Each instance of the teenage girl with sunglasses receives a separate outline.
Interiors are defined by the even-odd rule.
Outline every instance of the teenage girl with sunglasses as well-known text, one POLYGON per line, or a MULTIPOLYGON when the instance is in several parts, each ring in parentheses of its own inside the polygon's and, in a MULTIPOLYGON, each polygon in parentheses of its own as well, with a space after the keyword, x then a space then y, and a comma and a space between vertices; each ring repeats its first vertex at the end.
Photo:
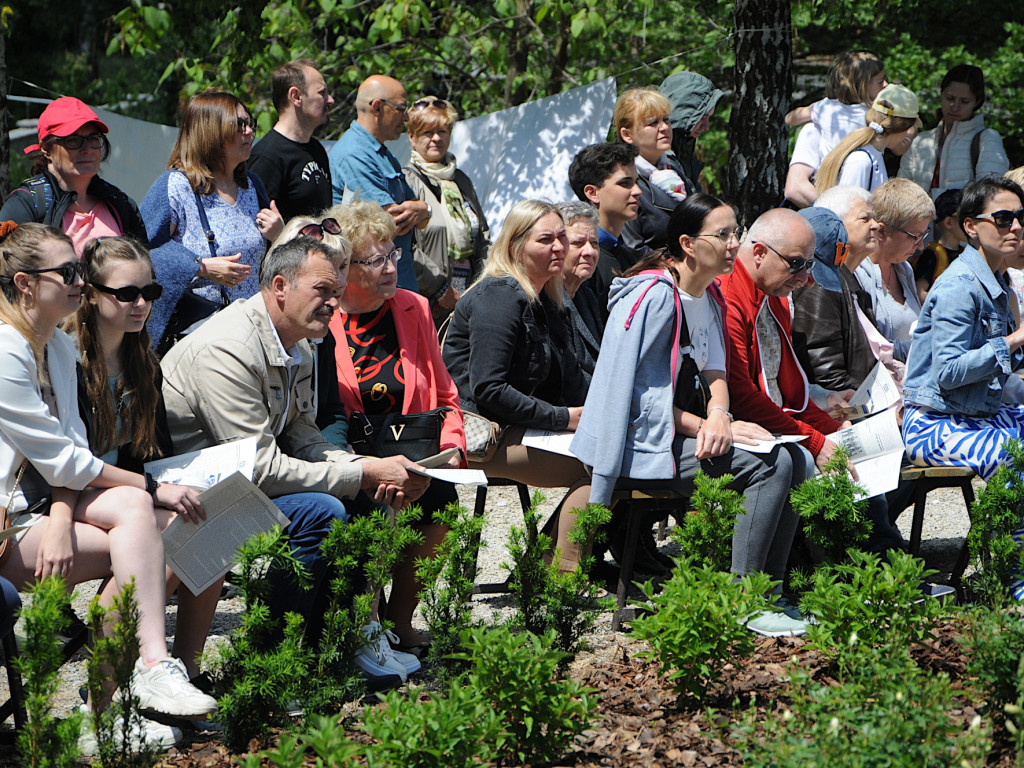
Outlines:
POLYGON ((926 299, 913 337, 903 395, 906 404, 902 431, 909 458, 919 465, 953 465, 970 467, 987 480, 1007 458, 1002 449, 1006 440, 1019 437, 1024 426, 1024 410, 1021 381, 1014 373, 1024 367, 1024 328, 1019 328, 1009 302, 1013 297, 1003 274, 1007 263, 1016 258, 1024 232, 1024 189, 1006 178, 989 177, 970 183, 963 191, 957 218, 970 243, 954 263, 937 278, 926 299))
MULTIPOLYGON (((216 710, 216 701, 191 685, 181 662, 168 654, 164 629, 165 583, 163 547, 154 507, 167 517, 176 512, 197 521, 203 510, 194 491, 180 486, 154 483, 151 478, 105 463, 90 452, 76 399, 75 350, 70 338, 57 327, 61 320, 78 308, 83 290, 82 269, 68 236, 38 223, 19 225, 4 221, 0 226, 0 412, 0 488, 13 525, 26 526, 0 564, 0 573, 21 589, 38 579, 59 573, 69 585, 113 576, 101 591, 101 603, 108 607, 115 592, 134 578, 140 615, 139 648, 132 689, 144 708, 170 715, 200 717, 216 710)), ((181 733, 147 720, 133 738, 144 736, 151 745, 170 746, 181 733)), ((79 748, 89 751, 96 748, 85 730, 79 748)))
MULTIPOLYGON (((155 279, 149 252, 135 241, 124 238, 106 238, 91 241, 84 249, 81 265, 85 276, 81 304, 65 326, 80 351, 79 406, 93 453, 106 463, 141 474, 144 461, 173 454, 161 392, 162 378, 160 368, 150 349, 150 339, 146 326, 154 301, 161 296, 163 288, 155 279)), ((168 568, 166 575, 170 592, 178 588, 177 629, 175 633, 174 655, 183 661, 190 679, 199 675, 198 661, 219 596, 219 589, 194 597, 168 568)), ((166 527, 173 515, 167 510, 156 509, 159 528, 166 527)))

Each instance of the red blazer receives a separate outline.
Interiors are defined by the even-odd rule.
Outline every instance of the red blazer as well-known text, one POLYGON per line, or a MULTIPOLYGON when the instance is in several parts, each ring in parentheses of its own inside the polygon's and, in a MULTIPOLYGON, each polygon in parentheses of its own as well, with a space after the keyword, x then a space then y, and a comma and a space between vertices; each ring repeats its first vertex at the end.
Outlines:
POLYGON ((744 264, 737 259, 733 273, 718 278, 728 307, 727 322, 727 344, 730 351, 728 375, 730 406, 735 418, 756 423, 773 433, 808 435, 808 440, 804 443, 813 456, 817 456, 824 444, 825 436, 837 430, 840 424, 810 400, 806 375, 801 368, 792 345, 791 319, 788 302, 785 298, 768 296, 756 288, 744 264), (783 398, 783 407, 776 405, 767 394, 756 328, 756 316, 765 302, 776 321, 783 346, 778 382, 783 398))
MULTIPOLYGON (((441 433, 441 450, 458 447, 465 458, 466 443, 457 389, 442 360, 437 334, 426 299, 411 291, 398 289, 394 298, 388 300, 394 318, 406 382, 402 413, 409 414, 445 407, 453 409, 446 414, 441 433)), ((336 340, 335 357, 340 398, 349 413, 363 410, 359 388, 344 328, 342 312, 332 315, 330 329, 336 340)))

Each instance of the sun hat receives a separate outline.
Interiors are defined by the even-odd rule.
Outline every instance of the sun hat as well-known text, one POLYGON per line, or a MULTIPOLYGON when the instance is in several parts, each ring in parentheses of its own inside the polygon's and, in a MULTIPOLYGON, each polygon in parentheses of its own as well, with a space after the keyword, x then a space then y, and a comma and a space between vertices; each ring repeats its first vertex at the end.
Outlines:
POLYGON ((848 235, 844 224, 837 214, 825 208, 817 207, 808 207, 799 212, 810 224, 815 234, 815 246, 813 258, 817 263, 812 273, 815 281, 831 293, 841 291, 840 268, 848 253, 848 235))
POLYGON ((95 112, 79 99, 72 97, 61 97, 51 102, 45 109, 38 120, 37 135, 40 143, 28 146, 24 151, 28 154, 40 149, 41 142, 48 136, 68 137, 83 126, 90 123, 96 123, 104 134, 109 132, 108 126, 98 118, 95 112))

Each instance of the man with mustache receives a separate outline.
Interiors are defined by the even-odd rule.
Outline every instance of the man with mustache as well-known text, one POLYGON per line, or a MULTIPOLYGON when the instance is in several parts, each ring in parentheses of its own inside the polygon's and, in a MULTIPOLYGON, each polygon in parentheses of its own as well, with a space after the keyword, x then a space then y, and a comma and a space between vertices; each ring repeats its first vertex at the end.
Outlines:
POLYGON ((307 618, 307 638, 315 638, 322 627, 327 569, 319 546, 336 519, 347 520, 355 510, 369 508, 369 499, 399 509, 419 498, 430 480, 407 471, 412 462, 400 457, 377 459, 346 453, 324 439, 315 423, 314 356, 308 339, 323 338, 346 285, 347 255, 304 235, 271 249, 263 261, 258 295, 235 302, 173 347, 162 360, 163 392, 174 450, 183 453, 255 435, 258 442, 253 480, 292 521, 287 530, 293 552, 313 576, 313 589, 302 594, 283 578, 271 578, 270 608, 275 617, 294 610, 307 618))

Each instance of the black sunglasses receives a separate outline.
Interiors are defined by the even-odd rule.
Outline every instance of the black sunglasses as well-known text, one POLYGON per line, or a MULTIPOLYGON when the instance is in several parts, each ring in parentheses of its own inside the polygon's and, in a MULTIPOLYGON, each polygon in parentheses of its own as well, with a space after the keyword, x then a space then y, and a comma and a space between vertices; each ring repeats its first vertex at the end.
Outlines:
POLYGON ((1022 226, 1024 226, 1024 208, 1015 211, 1005 210, 1001 210, 989 213, 978 214, 972 218, 981 219, 990 219, 997 227, 1005 229, 1011 227, 1014 219, 1022 226))
POLYGON ((34 269, 18 270, 26 274, 40 274, 54 272, 60 273, 61 278, 66 286, 70 286, 74 284, 76 275, 84 279, 84 265, 80 262, 76 261, 74 262, 69 262, 57 267, 34 269))
POLYGON ((788 266, 788 270, 790 274, 797 274, 802 271, 807 271, 809 274, 813 269, 815 264, 814 259, 796 258, 786 257, 769 244, 761 242, 761 244, 768 248, 781 258, 788 266))
POLYGON ((311 237, 318 240, 322 240, 325 232, 334 235, 340 235, 342 232, 340 225, 334 218, 326 218, 318 224, 314 222, 301 227, 298 234, 304 236, 311 237))
POLYGON ((254 131, 256 126, 255 120, 250 117, 236 117, 237 133, 244 133, 245 129, 248 128, 254 131))
POLYGON ((152 302, 160 298, 164 288, 158 283, 154 283, 141 287, 130 285, 117 288, 112 288, 108 286, 93 282, 88 285, 90 285, 97 290, 112 295, 120 302, 131 304, 135 302, 141 294, 145 302, 152 302))

